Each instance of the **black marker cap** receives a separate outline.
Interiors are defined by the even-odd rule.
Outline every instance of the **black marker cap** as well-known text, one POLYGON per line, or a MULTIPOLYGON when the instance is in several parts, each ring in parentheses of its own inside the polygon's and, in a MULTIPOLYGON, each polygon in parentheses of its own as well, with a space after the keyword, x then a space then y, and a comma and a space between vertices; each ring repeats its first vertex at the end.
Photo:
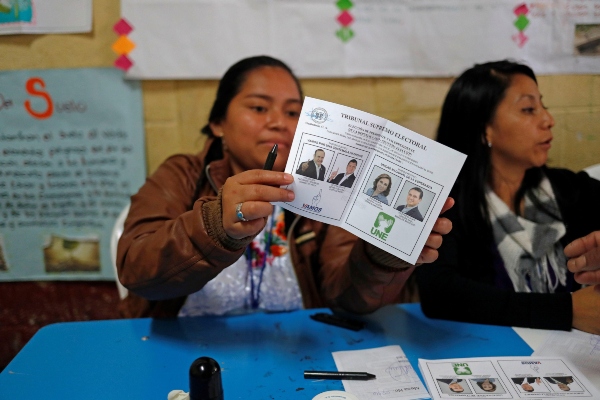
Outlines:
POLYGON ((223 400, 223 391, 221 377, 221 369, 217 361, 209 357, 200 357, 191 364, 189 372, 189 383, 190 387, 189 394, 190 400, 223 400))

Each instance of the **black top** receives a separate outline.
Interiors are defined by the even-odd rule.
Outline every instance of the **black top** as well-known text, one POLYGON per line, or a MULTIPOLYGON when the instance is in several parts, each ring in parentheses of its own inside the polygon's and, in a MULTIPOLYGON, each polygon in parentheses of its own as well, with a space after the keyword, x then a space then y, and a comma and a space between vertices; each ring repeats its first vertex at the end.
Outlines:
MULTIPOLYGON (((528 327, 542 329, 570 330, 572 325, 572 300, 569 292, 549 294, 541 293, 515 293, 489 228, 485 226, 475 232, 466 232, 458 220, 456 210, 452 208, 444 215, 453 221, 453 229, 444 239, 436 262, 420 266, 416 270, 423 313, 429 317, 485 324, 528 327)), ((560 242, 565 246, 575 239, 600 229, 600 181, 591 178, 584 172, 576 173, 563 169, 547 169, 546 173, 552 185, 567 232, 560 242)), ((572 292, 582 287, 573 280, 573 273, 567 272, 567 286, 572 292)))

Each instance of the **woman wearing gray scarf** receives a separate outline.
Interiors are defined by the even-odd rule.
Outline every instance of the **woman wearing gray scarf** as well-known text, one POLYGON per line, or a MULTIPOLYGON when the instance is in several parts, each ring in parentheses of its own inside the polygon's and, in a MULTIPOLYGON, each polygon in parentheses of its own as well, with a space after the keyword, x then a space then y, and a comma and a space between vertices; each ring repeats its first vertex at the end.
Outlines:
POLYGON ((600 292, 591 287, 582 288, 568 269, 564 248, 571 242, 600 229, 600 181, 590 178, 584 171, 577 174, 567 170, 545 167, 553 138, 552 131, 555 121, 543 104, 534 73, 528 66, 506 60, 477 65, 463 73, 452 85, 444 103, 437 138, 439 142, 468 155, 467 160, 451 193, 457 204, 448 216, 453 221, 453 231, 445 240, 436 263, 417 270, 423 312, 431 317, 490 324, 536 328, 569 330, 573 327, 591 333, 600 333, 600 292))

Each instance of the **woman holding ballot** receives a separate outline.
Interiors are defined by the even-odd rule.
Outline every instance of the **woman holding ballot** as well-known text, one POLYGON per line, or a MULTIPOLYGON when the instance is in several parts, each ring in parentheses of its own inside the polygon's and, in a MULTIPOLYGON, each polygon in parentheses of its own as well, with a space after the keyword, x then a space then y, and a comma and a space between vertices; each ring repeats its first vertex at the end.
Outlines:
POLYGON ((445 239, 438 260, 432 265, 419 268, 417 275, 423 312, 430 317, 481 323, 535 328, 569 330, 573 327, 586 332, 600 334, 600 293, 592 287, 581 288, 567 268, 568 257, 581 254, 577 246, 566 256, 565 249, 573 241, 600 229, 600 181, 591 178, 584 172, 576 173, 563 169, 549 168, 545 165, 553 137, 554 120, 542 101, 535 75, 529 67, 508 60, 477 65, 463 73, 452 85, 443 105, 437 140, 467 155, 467 159, 451 193, 458 203, 447 216, 453 221, 453 230, 445 239))
MULTIPOLYGON (((155 316, 176 316, 245 313, 260 310, 274 311, 327 306, 366 314, 386 304, 401 301, 405 283, 414 267, 339 228, 296 216, 270 203, 290 201, 295 193, 279 187, 293 182, 292 175, 283 173, 302 106, 302 93, 298 80, 283 62, 266 56, 242 59, 227 71, 220 82, 208 123, 202 130, 208 137, 204 149, 196 155, 175 155, 166 160, 131 199, 131 207, 119 242, 117 260, 119 279, 130 291, 122 306, 123 314, 128 317, 155 316), (263 170, 265 159, 276 143, 279 153, 272 170, 263 170)), ((451 224, 446 218, 439 218, 419 258, 419 264, 435 261, 443 234, 450 232, 451 224)), ((448 199, 445 210, 454 202, 448 199)))

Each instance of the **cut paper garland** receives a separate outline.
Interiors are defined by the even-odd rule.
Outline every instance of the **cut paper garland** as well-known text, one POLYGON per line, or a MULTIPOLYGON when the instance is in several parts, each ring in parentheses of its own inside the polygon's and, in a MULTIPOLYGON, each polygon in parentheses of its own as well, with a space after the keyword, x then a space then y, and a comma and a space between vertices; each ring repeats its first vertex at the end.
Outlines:
POLYGON ((336 35, 342 42, 346 42, 350 40, 354 36, 354 32, 349 26, 354 21, 354 17, 350 14, 349 10, 354 6, 351 0, 337 0, 336 5, 341 12, 336 18, 338 22, 343 26, 336 31, 336 35))
POLYGON ((517 6, 512 10, 517 17, 513 24, 518 29, 519 33, 511 36, 513 40, 519 48, 522 48, 526 43, 528 39, 528 36, 524 34, 524 30, 526 29, 530 22, 526 15, 528 14, 529 10, 525 2, 517 6))
POLYGON ((133 27, 125 18, 121 18, 113 27, 114 32, 118 34, 119 38, 112 44, 112 50, 120 56, 115 60, 114 65, 117 68, 127 71, 133 66, 133 63, 127 55, 135 48, 135 43, 126 36, 133 31, 133 27))

